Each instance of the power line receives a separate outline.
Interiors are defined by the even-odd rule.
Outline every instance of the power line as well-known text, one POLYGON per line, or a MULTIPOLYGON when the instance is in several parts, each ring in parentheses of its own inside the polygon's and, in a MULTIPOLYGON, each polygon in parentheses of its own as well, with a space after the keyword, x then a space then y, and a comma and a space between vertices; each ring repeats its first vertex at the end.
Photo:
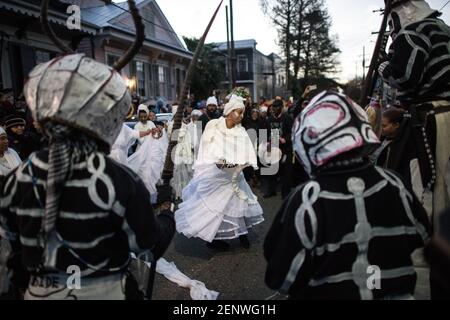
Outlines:
MULTIPOLYGON (((146 19, 141 15, 142 20, 147 22, 155 26, 156 27, 160 28, 174 34, 178 37, 178 34, 172 30, 167 28, 147 19, 146 19)), ((130 14, 132 14, 131 11, 128 10, 120 6, 113 2, 111 2, 110 5, 112 5, 130 14)))
POLYGON ((450 3, 450 0, 448 2, 447 0, 447 4, 446 2, 443 7, 440 9, 438 10, 441 11, 450 3))

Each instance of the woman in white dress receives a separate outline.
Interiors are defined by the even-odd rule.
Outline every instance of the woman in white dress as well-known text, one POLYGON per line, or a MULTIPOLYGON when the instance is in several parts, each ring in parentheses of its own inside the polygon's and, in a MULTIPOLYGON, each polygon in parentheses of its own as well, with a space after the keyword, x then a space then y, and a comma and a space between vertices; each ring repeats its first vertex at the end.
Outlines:
POLYGON ((127 159, 128 165, 143 181, 151 196, 151 202, 156 204, 157 194, 156 186, 161 177, 164 166, 165 159, 169 142, 167 135, 164 129, 164 124, 162 123, 155 122, 156 128, 152 129, 152 134, 146 139, 144 141, 140 148, 132 155, 127 159))
POLYGON ((249 165, 257 169, 257 160, 255 150, 247 133, 241 125, 245 107, 242 98, 233 94, 224 109, 224 117, 212 120, 208 123, 202 136, 198 156, 194 168, 194 177, 183 191, 182 197, 183 201, 175 213, 177 231, 188 237, 198 237, 208 242, 207 246, 214 249, 223 250, 228 249, 229 245, 225 240, 239 238, 243 247, 248 248, 249 242, 247 237, 248 229, 253 226, 264 221, 262 209, 256 197, 245 180, 242 170, 249 165))

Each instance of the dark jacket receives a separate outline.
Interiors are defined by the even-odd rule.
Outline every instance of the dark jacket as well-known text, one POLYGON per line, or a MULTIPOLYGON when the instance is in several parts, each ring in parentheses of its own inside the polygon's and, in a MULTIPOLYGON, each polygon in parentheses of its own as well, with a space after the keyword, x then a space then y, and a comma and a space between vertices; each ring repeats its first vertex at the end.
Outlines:
POLYGON ((266 284, 271 288, 290 295, 290 299, 379 299, 390 295, 413 294, 416 283, 416 275, 411 257, 412 252, 425 244, 429 237, 430 225, 425 211, 411 190, 407 190, 398 176, 392 172, 366 164, 343 170, 324 172, 295 189, 282 205, 264 242, 264 254, 268 264, 265 277, 266 284), (381 277, 378 290, 370 290, 367 283, 377 285, 372 276, 378 267, 381 277))
MULTIPOLYGON (((65 273, 69 265, 78 265, 83 272, 97 270, 87 277, 103 276, 116 272, 124 272, 129 262, 130 252, 139 253, 151 250, 157 259, 162 255, 170 243, 175 230, 174 216, 170 211, 162 213, 156 217, 153 212, 149 193, 140 178, 127 168, 117 163, 99 151, 93 155, 92 161, 83 159, 73 168, 73 172, 65 183, 61 195, 56 231, 61 238, 61 246, 56 249, 56 269, 65 273)), ((47 176, 48 148, 32 155, 29 162, 24 163, 6 177, 1 193, 0 223, 11 243, 13 252, 9 265, 12 270, 27 270, 35 274, 42 261, 43 250, 37 241, 43 218, 46 195, 45 185, 47 176)))

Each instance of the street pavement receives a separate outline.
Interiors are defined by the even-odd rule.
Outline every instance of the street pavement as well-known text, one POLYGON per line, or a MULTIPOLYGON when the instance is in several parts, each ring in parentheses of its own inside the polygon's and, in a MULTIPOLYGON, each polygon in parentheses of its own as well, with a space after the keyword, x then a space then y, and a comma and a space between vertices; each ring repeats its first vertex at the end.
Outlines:
MULTIPOLYGON (((242 248, 238 239, 230 240, 231 247, 229 251, 223 252, 217 252, 206 247, 206 242, 196 238, 189 239, 177 233, 171 245, 164 256, 167 261, 174 262, 179 270, 192 279, 198 280, 204 283, 208 289, 219 292, 218 299, 233 300, 264 300, 275 292, 267 288, 264 282, 266 264, 263 254, 263 242, 274 217, 281 204, 281 195, 264 200, 258 189, 253 189, 259 201, 263 208, 265 221, 253 227, 249 232, 250 248, 246 249, 242 248)), ((190 299, 189 289, 182 288, 157 274, 155 284, 153 298, 157 300, 190 299)))
MULTIPOLYGON (((230 241, 232 247, 226 252, 217 252, 206 247, 206 243, 196 238, 189 239, 177 233, 171 245, 163 257, 168 261, 174 262, 178 269, 190 278, 203 282, 208 289, 219 292, 218 300, 263 300, 275 294, 275 292, 267 287, 264 282, 266 264, 263 254, 263 245, 264 239, 282 202, 280 195, 265 200, 257 188, 253 190, 257 196, 264 211, 265 221, 251 229, 249 233, 251 248, 245 249, 240 246, 239 240, 235 239, 230 241)), ((180 287, 157 273, 154 287, 153 300, 191 300, 189 289, 180 287)), ((429 269, 419 254, 415 254, 414 259, 418 276, 415 299, 429 299, 429 290, 428 279, 429 269)))

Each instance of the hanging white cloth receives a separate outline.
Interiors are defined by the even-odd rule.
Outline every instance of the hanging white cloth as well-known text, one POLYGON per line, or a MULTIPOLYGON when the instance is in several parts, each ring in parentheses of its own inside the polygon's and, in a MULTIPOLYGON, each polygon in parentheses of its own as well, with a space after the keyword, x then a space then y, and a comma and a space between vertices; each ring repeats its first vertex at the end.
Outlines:
POLYGON ((111 158, 124 165, 129 166, 127 158, 128 158, 128 152, 129 148, 133 145, 140 136, 139 131, 134 130, 128 127, 127 125, 123 124, 122 128, 116 140, 112 146, 111 151, 109 155, 111 158))
POLYGON ((158 139, 156 139, 150 135, 148 137, 137 151, 127 159, 128 165, 142 180, 150 193, 152 203, 156 203, 156 184, 160 179, 162 174, 169 141, 168 140, 167 134, 163 129, 163 135, 158 139))
POLYGON ((190 289, 190 295, 193 300, 216 300, 219 294, 218 292, 207 289, 204 283, 197 280, 193 280, 191 279, 180 271, 173 262, 169 262, 163 258, 161 258, 157 261, 156 268, 156 272, 157 272, 165 277, 169 280, 175 283, 184 288, 190 289))
POLYGON ((196 150, 198 148, 200 140, 202 133, 202 129, 201 125, 199 121, 199 125, 198 125, 194 122, 191 121, 187 126, 187 129, 189 133, 189 136, 191 140, 191 146, 193 150, 196 150))
MULTIPOLYGON (((176 134, 178 137, 172 136, 172 139, 178 139, 177 145, 175 147, 173 151, 173 155, 174 167, 173 177, 171 181, 171 185, 175 192, 176 198, 181 198, 182 194, 182 191, 187 185, 193 176, 193 170, 194 158, 193 147, 191 143, 191 137, 186 124, 182 123, 181 127, 176 134)), ((173 121, 168 123, 168 136, 170 137, 172 133, 173 121)))

